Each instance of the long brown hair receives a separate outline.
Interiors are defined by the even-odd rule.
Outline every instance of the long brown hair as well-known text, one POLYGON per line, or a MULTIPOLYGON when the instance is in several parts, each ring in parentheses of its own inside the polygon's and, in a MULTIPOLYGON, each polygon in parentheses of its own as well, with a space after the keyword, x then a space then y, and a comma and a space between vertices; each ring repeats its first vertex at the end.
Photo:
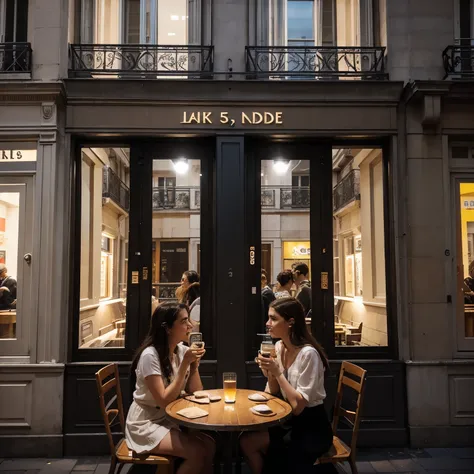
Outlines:
POLYGON ((162 374, 169 383, 172 372, 172 368, 169 353, 169 342, 167 329, 171 329, 181 310, 189 311, 186 305, 172 302, 166 302, 159 305, 155 310, 152 316, 148 333, 135 355, 132 363, 131 372, 133 377, 141 355, 146 348, 152 346, 155 348, 158 354, 162 372, 162 374))
POLYGON ((326 370, 326 374, 329 373, 329 363, 327 357, 323 348, 314 337, 310 334, 306 325, 304 309, 303 305, 295 298, 290 297, 275 300, 269 305, 272 309, 287 321, 294 318, 294 323, 291 328, 290 333, 290 341, 294 346, 299 347, 309 344, 315 348, 319 354, 326 370))

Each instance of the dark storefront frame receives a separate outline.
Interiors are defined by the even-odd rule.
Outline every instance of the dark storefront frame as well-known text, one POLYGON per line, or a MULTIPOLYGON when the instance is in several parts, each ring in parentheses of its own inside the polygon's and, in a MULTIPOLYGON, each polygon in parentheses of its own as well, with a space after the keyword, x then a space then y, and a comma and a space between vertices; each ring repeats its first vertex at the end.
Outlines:
MULTIPOLYGON (((258 144, 268 145, 268 139, 243 136, 213 136, 186 139, 168 138, 146 139, 120 139, 120 144, 131 148, 131 163, 137 160, 136 173, 131 169, 131 200, 130 229, 141 227, 140 236, 130 234, 129 286, 131 268, 137 266, 133 259, 133 248, 145 248, 145 258, 151 258, 151 213, 148 222, 140 210, 133 218, 133 210, 151 207, 151 197, 143 185, 143 177, 150 173, 152 160, 146 157, 177 146, 183 153, 196 147, 197 141, 202 143, 203 167, 201 229, 215 229, 211 236, 201 241, 201 262, 208 261, 211 270, 208 280, 202 283, 208 288, 207 295, 208 318, 204 320, 202 330, 207 342, 207 355, 200 368, 205 387, 219 386, 220 373, 231 368, 239 373, 240 386, 262 389, 263 377, 250 356, 255 350, 254 331, 249 332, 249 318, 235 331, 229 331, 243 312, 236 306, 228 306, 229 299, 244 302, 244 307, 249 309, 250 281, 259 281, 253 273, 260 272, 260 250, 252 273, 247 259, 249 246, 260 243, 260 206, 255 206, 260 188, 258 144), (223 287, 230 274, 237 281, 245 281, 241 288, 223 287), (217 344, 218 340, 227 341, 231 337, 246 341, 241 345, 217 344), (228 227, 240 226, 245 231, 236 236, 228 227), (228 255, 229 245, 242 250, 228 255), (229 214, 228 201, 232 196, 236 197, 229 214), (217 268, 216 261, 230 263, 217 268), (134 193, 133 189, 141 189, 141 193, 134 193)), ((371 140, 312 139, 300 137, 290 139, 291 146, 315 147, 326 160, 319 160, 318 171, 311 173, 310 183, 312 190, 325 185, 326 200, 321 200, 319 194, 311 193, 311 246, 316 238, 317 214, 332 218, 332 183, 327 177, 331 172, 331 152, 333 147, 360 146, 382 148, 384 165, 385 260, 386 264, 387 308, 389 347, 334 347, 334 316, 327 310, 323 327, 318 327, 313 317, 313 329, 327 348, 333 372, 328 384, 328 409, 335 391, 335 379, 341 359, 358 360, 375 376, 372 389, 369 376, 366 406, 373 405, 366 412, 369 416, 368 433, 361 433, 361 443, 379 444, 382 430, 387 433, 383 444, 406 444, 405 385, 404 364, 398 361, 394 254, 393 249, 394 236, 390 144, 390 138, 371 140), (387 408, 381 407, 380 400, 392 399, 392 415, 387 416, 387 408)), ((72 452, 75 438, 83 436, 85 450, 92 448, 90 435, 103 432, 97 406, 93 373, 107 361, 120 361, 127 404, 131 393, 128 378, 128 369, 133 351, 145 333, 150 309, 151 279, 134 288, 127 299, 127 315, 130 307, 138 308, 141 317, 138 327, 127 324, 127 347, 123 349, 78 349, 79 311, 79 275, 76 271, 73 284, 74 296, 69 345, 69 362, 66 372, 64 431, 66 435, 65 452, 72 452), (85 415, 75 413, 75 407, 80 396, 86 395, 85 415)), ((76 166, 75 213, 73 234, 75 238, 74 268, 80 268, 80 195, 81 183, 80 166, 76 166)), ((312 269, 326 267, 332 284, 332 226, 321 239, 327 241, 325 261, 318 262, 312 253, 312 269)), ((77 165, 81 159, 80 147, 117 146, 117 141, 77 138, 73 147, 77 165)), ((313 301, 321 307, 327 306, 329 297, 322 298, 313 284, 313 301)), ((332 295, 331 285, 327 295, 332 295)), ((102 450, 94 443, 95 449, 102 450)))

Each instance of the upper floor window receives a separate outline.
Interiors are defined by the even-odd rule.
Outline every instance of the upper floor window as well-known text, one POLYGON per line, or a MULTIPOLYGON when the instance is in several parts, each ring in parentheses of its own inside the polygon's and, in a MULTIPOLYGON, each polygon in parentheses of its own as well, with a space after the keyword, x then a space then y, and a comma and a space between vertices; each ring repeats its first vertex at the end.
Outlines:
POLYGON ((340 3, 333 0, 258 0, 257 13, 257 45, 268 46, 374 46, 373 12, 372 0, 348 0, 340 3))
POLYGON ((159 44, 163 45, 172 44, 177 45, 200 44, 200 0, 108 0, 104 2, 96 2, 92 0, 75 0, 74 19, 75 28, 74 41, 80 43, 117 44, 159 44))
POLYGON ((28 7, 28 0, 0 0, 0 43, 21 42, 27 42, 27 29, 28 7))

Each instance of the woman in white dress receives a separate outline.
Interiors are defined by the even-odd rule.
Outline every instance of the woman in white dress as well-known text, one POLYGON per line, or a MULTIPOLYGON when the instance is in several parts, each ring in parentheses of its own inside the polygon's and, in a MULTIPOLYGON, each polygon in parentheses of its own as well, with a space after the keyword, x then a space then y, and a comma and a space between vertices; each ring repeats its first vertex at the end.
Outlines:
POLYGON ((308 331, 305 322, 304 309, 300 302, 294 298, 283 298, 275 301, 270 305, 268 319, 266 326, 273 339, 282 339, 276 343, 276 359, 258 356, 258 363, 268 380, 266 391, 274 395, 281 395, 291 405, 293 417, 287 424, 264 431, 247 433, 242 436, 240 441, 242 450, 253 474, 268 473, 289 473, 338 472, 331 466, 312 467, 319 456, 328 451, 332 444, 333 433, 323 403, 326 396, 324 385, 325 371, 329 368, 327 359, 322 348, 308 331))
POLYGON ((188 337, 192 328, 186 304, 164 303, 157 307, 152 317, 151 324, 148 334, 132 362, 132 370, 136 375, 136 389, 133 395, 133 402, 128 413, 125 432, 128 447, 137 453, 151 453, 177 456, 184 459, 176 474, 202 474, 211 473, 215 448, 213 439, 202 433, 183 433, 179 427, 165 418, 165 407, 171 402, 177 399, 184 388, 190 393, 203 389, 198 369, 200 360, 205 353, 204 349, 192 350, 182 344, 188 337))

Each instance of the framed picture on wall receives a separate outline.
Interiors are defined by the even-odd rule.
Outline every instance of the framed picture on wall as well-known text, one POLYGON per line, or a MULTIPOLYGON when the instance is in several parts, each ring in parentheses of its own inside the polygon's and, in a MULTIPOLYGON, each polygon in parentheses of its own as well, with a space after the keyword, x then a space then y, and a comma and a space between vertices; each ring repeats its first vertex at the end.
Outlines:
POLYGON ((0 250, 0 264, 5 264, 6 262, 6 250, 0 250))

